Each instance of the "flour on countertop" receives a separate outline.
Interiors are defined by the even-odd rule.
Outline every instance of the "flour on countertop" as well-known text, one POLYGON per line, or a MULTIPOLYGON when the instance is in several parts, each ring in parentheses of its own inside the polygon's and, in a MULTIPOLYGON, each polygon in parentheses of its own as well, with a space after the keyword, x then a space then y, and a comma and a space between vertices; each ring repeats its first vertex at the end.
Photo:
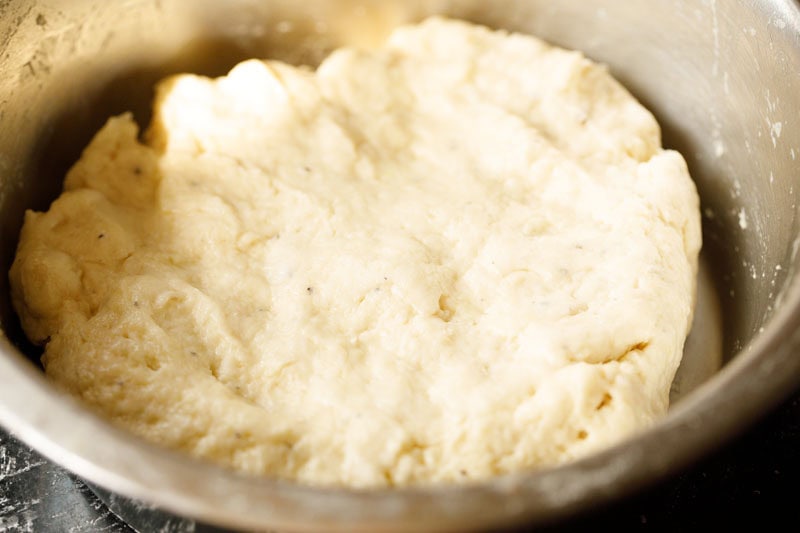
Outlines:
POLYGON ((271 61, 246 61, 218 80, 183 74, 160 84, 153 122, 143 144, 129 114, 110 119, 68 174, 64 192, 46 213, 28 212, 11 275, 14 302, 29 338, 46 346, 43 361, 49 378, 118 424, 152 441, 247 472, 311 483, 369 487, 473 480, 526 468, 560 464, 612 444, 650 424, 667 410, 668 394, 692 317, 700 233, 699 200, 681 155, 661 149, 658 123, 607 72, 578 53, 552 47, 534 38, 437 18, 396 30, 380 50, 337 50, 315 71, 271 61))
POLYGON ((61 468, 45 460, 34 451, 8 435, 0 427, 0 533, 36 533, 44 531, 65 531, 68 523, 70 533, 98 533, 104 531, 120 531, 119 522, 91 492, 86 486, 61 468))

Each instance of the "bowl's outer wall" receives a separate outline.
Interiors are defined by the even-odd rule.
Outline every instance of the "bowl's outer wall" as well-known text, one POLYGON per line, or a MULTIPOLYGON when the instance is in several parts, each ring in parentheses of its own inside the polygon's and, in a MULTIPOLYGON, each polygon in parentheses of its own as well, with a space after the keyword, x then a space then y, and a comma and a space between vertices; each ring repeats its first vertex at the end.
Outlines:
POLYGON ((686 158, 703 200, 705 250, 713 265, 723 309, 725 357, 732 360, 719 375, 676 406, 662 423, 643 435, 605 453, 562 468, 531 475, 510 476, 488 484, 461 488, 362 493, 317 490, 248 479, 151 447, 108 426, 47 385, 17 347, 35 360, 36 351, 23 340, 11 309, 6 275, 0 276, 0 317, 5 338, 0 334, 0 422, 48 456, 103 486, 207 521, 239 527, 279 526, 291 530, 463 529, 529 520, 543 520, 626 493, 691 461, 773 405, 798 383, 796 256, 799 247, 797 205, 800 184, 800 9, 794 0, 723 2, 719 0, 565 0, 339 1, 241 0, 21 1, 0 2, 0 273, 9 270, 25 208, 44 209, 59 192, 65 171, 109 115, 131 110, 142 125, 147 124, 153 82, 167 74, 186 71, 217 75, 248 57, 270 57, 313 64, 334 46, 350 42, 368 45, 396 24, 439 13, 534 34, 607 63, 615 75, 656 114, 664 129, 665 145, 679 149, 686 158))

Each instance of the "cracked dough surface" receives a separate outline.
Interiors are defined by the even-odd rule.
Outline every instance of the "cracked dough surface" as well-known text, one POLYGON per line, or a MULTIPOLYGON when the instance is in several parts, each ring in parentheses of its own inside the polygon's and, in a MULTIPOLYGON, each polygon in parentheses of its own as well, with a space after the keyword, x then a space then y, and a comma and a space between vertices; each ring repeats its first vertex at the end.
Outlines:
POLYGON ((218 80, 183 74, 160 84, 153 122, 143 143, 129 114, 110 119, 68 174, 63 193, 46 213, 28 212, 11 276, 14 303, 31 340, 46 345, 43 360, 48 377, 114 422, 152 441, 247 472, 319 484, 340 484, 359 487, 462 481, 568 461, 621 440, 666 413, 669 389, 691 320, 700 236, 698 198, 681 155, 661 149, 658 123, 607 72, 578 53, 555 48, 535 39, 441 18, 396 30, 379 50, 336 50, 315 72, 270 61, 246 61, 218 80))

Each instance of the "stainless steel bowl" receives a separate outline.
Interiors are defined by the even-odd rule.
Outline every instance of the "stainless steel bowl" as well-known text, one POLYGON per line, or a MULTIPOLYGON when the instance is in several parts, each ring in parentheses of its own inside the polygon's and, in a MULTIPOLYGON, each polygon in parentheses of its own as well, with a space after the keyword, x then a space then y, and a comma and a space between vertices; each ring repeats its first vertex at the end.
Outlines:
POLYGON ((308 488, 283 482, 248 478, 153 447, 108 425, 47 384, 37 364, 37 351, 24 341, 9 304, 7 278, 0 275, 0 423, 43 454, 103 487, 206 522, 240 528, 302 530, 459 530, 550 520, 629 493, 675 471, 710 451, 772 407, 800 383, 800 297, 798 196, 800 192, 800 4, 793 0, 752 0, 745 2, 682 0, 443 0, 439 1, 131 0, 125 2, 8 0, 0 5, 0 271, 8 271, 25 208, 44 209, 58 193, 64 172, 107 116, 131 109, 142 125, 148 121, 152 84, 163 75, 181 71, 222 74, 240 59, 264 56, 314 64, 333 46, 350 42, 370 44, 396 24, 439 13, 540 36, 609 64, 614 74, 659 117, 666 144, 684 153, 703 199, 705 251, 698 314, 668 416, 651 429, 607 451, 560 468, 510 475, 481 484, 426 489, 359 491, 308 488))

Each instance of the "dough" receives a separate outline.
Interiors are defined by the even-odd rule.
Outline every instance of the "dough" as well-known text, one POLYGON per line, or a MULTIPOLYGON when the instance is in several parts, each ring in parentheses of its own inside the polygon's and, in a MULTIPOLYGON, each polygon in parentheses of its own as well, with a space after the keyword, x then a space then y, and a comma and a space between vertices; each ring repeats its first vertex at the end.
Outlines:
POLYGON ((560 464, 615 443, 663 415, 692 314, 700 233, 698 198, 681 155, 661 149, 658 123, 598 64, 533 38, 436 18, 396 30, 380 50, 337 50, 315 71, 271 61, 245 61, 219 80, 182 74, 159 85, 153 122, 143 144, 130 114, 109 119, 66 177, 64 191, 46 213, 28 212, 11 274, 14 302, 29 338, 46 346, 42 362, 50 379, 113 421, 149 440, 244 471, 313 484, 369 487, 473 480, 526 468, 560 464))

